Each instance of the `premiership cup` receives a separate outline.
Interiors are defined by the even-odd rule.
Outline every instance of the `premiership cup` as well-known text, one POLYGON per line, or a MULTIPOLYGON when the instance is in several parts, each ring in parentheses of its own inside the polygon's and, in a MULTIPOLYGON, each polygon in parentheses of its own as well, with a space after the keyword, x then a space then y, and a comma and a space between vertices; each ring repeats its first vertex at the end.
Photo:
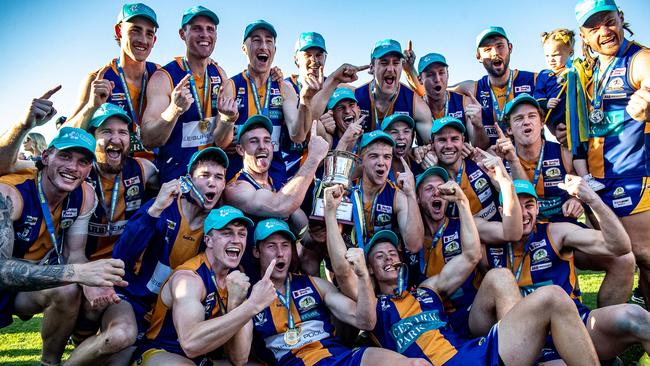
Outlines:
POLYGON ((343 151, 333 150, 328 153, 325 159, 322 183, 326 188, 340 183, 346 190, 351 186, 351 179, 350 179, 355 167, 360 163, 360 158, 356 155, 347 151, 343 151))

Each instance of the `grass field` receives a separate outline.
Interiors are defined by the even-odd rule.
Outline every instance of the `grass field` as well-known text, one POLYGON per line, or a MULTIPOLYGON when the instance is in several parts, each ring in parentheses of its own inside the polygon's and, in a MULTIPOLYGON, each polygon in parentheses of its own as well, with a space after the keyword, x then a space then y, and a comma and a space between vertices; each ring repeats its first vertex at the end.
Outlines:
MULTIPOLYGON (((42 319, 42 317, 38 316, 27 322, 22 322, 16 318, 12 326, 0 330, 0 365, 38 365, 42 344, 39 331, 42 319)), ((579 284, 583 292, 583 302, 592 309, 596 304, 596 294, 604 275, 599 273, 584 272, 580 274, 579 284)), ((637 346, 627 351, 622 357, 625 365, 633 365, 636 360, 641 356, 642 352, 641 348, 637 346)), ((68 345, 64 359, 65 359, 73 348, 68 345)))

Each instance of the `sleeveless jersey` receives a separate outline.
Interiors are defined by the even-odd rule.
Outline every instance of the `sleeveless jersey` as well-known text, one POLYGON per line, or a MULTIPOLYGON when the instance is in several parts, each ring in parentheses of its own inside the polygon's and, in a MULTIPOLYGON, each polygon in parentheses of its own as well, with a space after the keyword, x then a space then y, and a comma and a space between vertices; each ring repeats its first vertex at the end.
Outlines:
POLYGON ((125 162, 120 175, 118 195, 112 219, 109 236, 108 217, 110 215, 112 194, 114 184, 114 180, 107 180, 100 176, 96 169, 92 170, 87 180, 94 188, 98 201, 104 200, 103 204, 99 202, 96 209, 90 219, 86 247, 86 257, 91 260, 111 258, 113 245, 122 233, 127 222, 140 207, 144 198, 145 184, 142 165, 135 159, 128 157, 125 162))
MULTIPOLYGON (((281 137, 283 128, 286 130, 283 111, 282 82, 271 81, 270 90, 266 90, 266 83, 261 86, 257 86, 261 108, 264 108, 264 103, 267 97, 270 98, 268 102, 268 113, 267 117, 271 120, 273 127, 273 131, 271 135, 273 146, 273 159, 269 170, 273 175, 286 177, 286 169, 281 150, 281 137)), ((263 114, 263 111, 258 111, 250 85, 251 82, 244 71, 232 77, 229 81, 233 89, 238 107, 239 115, 235 123, 235 136, 238 130, 246 121, 250 117, 257 114, 263 114)), ((236 154, 230 154, 229 157, 230 164, 226 175, 228 180, 234 176, 243 167, 241 155, 236 154)))
MULTIPOLYGON (((627 112, 626 108, 631 96, 638 88, 631 84, 631 70, 633 59, 644 47, 624 39, 613 63, 611 73, 602 96, 602 106, 606 118, 600 124, 589 123, 589 138, 588 157, 589 171, 595 178, 618 178, 650 176, 650 124, 634 120, 627 112)), ((588 88, 589 92, 593 93, 593 88, 588 88)))
MULTIPOLYGON (((489 138, 491 145, 495 144, 497 137, 496 129, 494 128, 494 124, 497 119, 496 112, 493 107, 492 99, 489 80, 489 76, 486 75, 476 82, 475 97, 479 102, 483 109, 482 118, 484 127, 489 138)), ((497 98, 500 111, 503 112, 507 102, 513 99, 520 94, 525 93, 532 94, 535 89, 537 74, 532 72, 513 70, 513 76, 512 89, 509 95, 506 95, 508 86, 507 85, 502 88, 493 87, 495 97, 497 98)))
MULTIPOLYGON (((30 168, 11 174, 0 176, 0 182, 15 187, 19 194, 23 204, 23 208, 19 218, 13 222, 14 237, 13 258, 25 259, 34 262, 39 262, 47 256, 48 263, 57 264, 57 257, 47 228, 39 198, 38 187, 38 169, 30 168)), ((60 245, 62 255, 66 239, 66 231, 74 222, 82 211, 84 200, 83 183, 69 194, 51 214, 56 235, 60 245)))
MULTIPOLYGON (((472 159, 463 159, 462 174, 450 178, 455 179, 469 200, 472 215, 477 216, 490 221, 499 220, 500 216, 497 209, 498 205, 498 194, 489 177, 472 159)), ((451 202, 448 206, 446 214, 449 217, 458 218, 457 206, 451 202)))
POLYGON ((370 202, 364 202, 361 179, 358 183, 352 190, 351 198, 353 205, 354 237, 361 241, 362 246, 377 232, 381 230, 392 230, 399 233, 397 215, 395 211, 396 201, 396 196, 399 189, 394 183, 388 180, 376 195, 374 199, 370 202))
MULTIPOLYGON (((567 69, 563 69, 557 73, 550 70, 543 70, 538 74, 533 97, 545 106, 550 98, 559 98, 560 100, 557 106, 551 110, 550 114, 546 123, 553 125, 557 125, 559 123, 566 123, 565 117, 566 111, 566 88, 563 89, 565 82, 562 78, 562 72, 567 69)), ((546 118, 546 114, 542 116, 543 120, 546 118)))
POLYGON ((415 102, 414 91, 404 84, 399 83, 397 93, 386 113, 377 116, 374 112, 382 113, 376 110, 372 87, 373 82, 369 82, 355 89, 355 95, 362 115, 368 116, 364 124, 364 132, 370 132, 381 128, 381 123, 385 117, 389 116, 396 113, 401 114, 408 115, 413 118, 415 114, 415 102))
MULTIPOLYGON (((161 184, 186 174, 188 162, 192 154, 197 151, 213 145, 214 140, 212 134, 216 121, 218 96, 223 81, 223 77, 216 63, 212 62, 207 66, 208 80, 204 80, 204 75, 194 77, 198 94, 201 100, 204 121, 200 121, 197 101, 193 103, 186 112, 181 115, 174 126, 170 136, 166 143, 159 148, 159 153, 156 160, 156 164, 159 170, 159 179, 161 184), (207 97, 204 93, 205 81, 209 83, 207 97)), ((169 77, 172 89, 187 75, 182 59, 178 57, 160 69, 169 77)))

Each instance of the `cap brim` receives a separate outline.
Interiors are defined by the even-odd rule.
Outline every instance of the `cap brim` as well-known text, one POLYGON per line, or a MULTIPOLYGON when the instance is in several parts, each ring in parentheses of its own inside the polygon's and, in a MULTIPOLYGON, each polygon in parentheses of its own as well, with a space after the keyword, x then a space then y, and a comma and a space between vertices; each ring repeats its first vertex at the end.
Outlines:
POLYGON ((385 51, 380 51, 379 53, 375 54, 373 54, 373 58, 375 58, 375 59, 383 57, 391 53, 394 53, 398 55, 402 58, 404 58, 404 54, 400 51, 394 50, 387 50, 385 51))
POLYGON ((579 26, 584 26, 585 23, 594 15, 600 12, 611 11, 618 11, 618 10, 617 6, 613 5, 604 5, 597 8, 595 8, 586 13, 582 16, 578 22, 579 26))
POLYGON ((466 130, 464 125, 461 123, 456 121, 452 121, 437 126, 433 126, 431 132, 432 135, 437 133, 445 127, 454 127, 457 129, 461 131, 461 133, 465 133, 466 130))
POLYGON ((274 38, 277 38, 277 33, 274 28, 270 25, 264 24, 257 24, 254 26, 249 30, 248 30, 244 36, 244 41, 249 37, 251 33, 258 29, 264 29, 270 32, 274 38))
POLYGON ((257 126, 262 127, 267 130, 272 135, 273 127, 271 122, 267 119, 260 118, 258 119, 251 120, 243 124, 241 128, 238 131, 236 138, 236 143, 239 143, 242 135, 246 132, 251 130, 257 126))
POLYGON ((57 143, 52 145, 54 147, 59 150, 66 150, 75 149, 82 150, 85 152, 94 159, 95 159, 95 152, 90 150, 86 147, 81 146, 77 144, 63 143, 57 143))
POLYGON ((359 103, 358 102, 355 97, 347 96, 345 96, 334 100, 330 102, 328 102, 327 109, 332 109, 340 102, 346 100, 351 100, 355 102, 355 103, 359 103))
POLYGON ((370 253, 372 249, 376 244, 384 242, 388 242, 397 247, 399 239, 395 233, 389 230, 382 230, 373 236, 365 247, 365 256, 367 257, 370 253))
POLYGON ((509 43, 509 38, 508 40, 507 36, 500 32, 496 31, 490 31, 481 37, 481 38, 479 42, 478 41, 477 48, 482 46, 481 45, 485 40, 486 39, 492 36, 497 36, 505 38, 509 43))
POLYGON ((265 235, 265 236, 257 238, 256 237, 256 242, 264 240, 276 233, 283 233, 288 235, 290 239, 294 242, 297 240, 295 236, 290 230, 282 229, 278 229, 270 232, 265 235))
POLYGON ((323 51, 323 52, 327 52, 327 51, 323 46, 316 44, 307 44, 296 51, 300 51, 303 52, 309 49, 310 48, 317 48, 323 51))
POLYGON ((424 171, 423 173, 417 176, 416 181, 416 190, 422 182, 429 177, 434 176, 436 176, 441 177, 446 183, 449 179, 449 177, 447 172, 444 168, 437 166, 433 166, 424 171))
POLYGON ((127 22, 132 19, 137 17, 141 17, 146 19, 153 23, 156 28, 159 28, 159 25, 155 19, 149 15, 143 14, 136 14, 124 18, 120 21, 123 22, 127 22))

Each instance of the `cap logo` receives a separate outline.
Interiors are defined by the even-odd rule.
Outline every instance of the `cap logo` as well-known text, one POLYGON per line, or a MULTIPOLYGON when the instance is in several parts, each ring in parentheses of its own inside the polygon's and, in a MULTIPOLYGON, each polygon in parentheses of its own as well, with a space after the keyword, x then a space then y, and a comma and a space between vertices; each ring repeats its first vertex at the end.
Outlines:
POLYGON ((134 4, 130 6, 130 10, 133 12, 135 12, 139 10, 139 4, 134 4))
POLYGON ((266 222, 265 225, 266 228, 269 229, 273 228, 275 225, 276 227, 275 223, 268 221, 270 222, 266 222))

